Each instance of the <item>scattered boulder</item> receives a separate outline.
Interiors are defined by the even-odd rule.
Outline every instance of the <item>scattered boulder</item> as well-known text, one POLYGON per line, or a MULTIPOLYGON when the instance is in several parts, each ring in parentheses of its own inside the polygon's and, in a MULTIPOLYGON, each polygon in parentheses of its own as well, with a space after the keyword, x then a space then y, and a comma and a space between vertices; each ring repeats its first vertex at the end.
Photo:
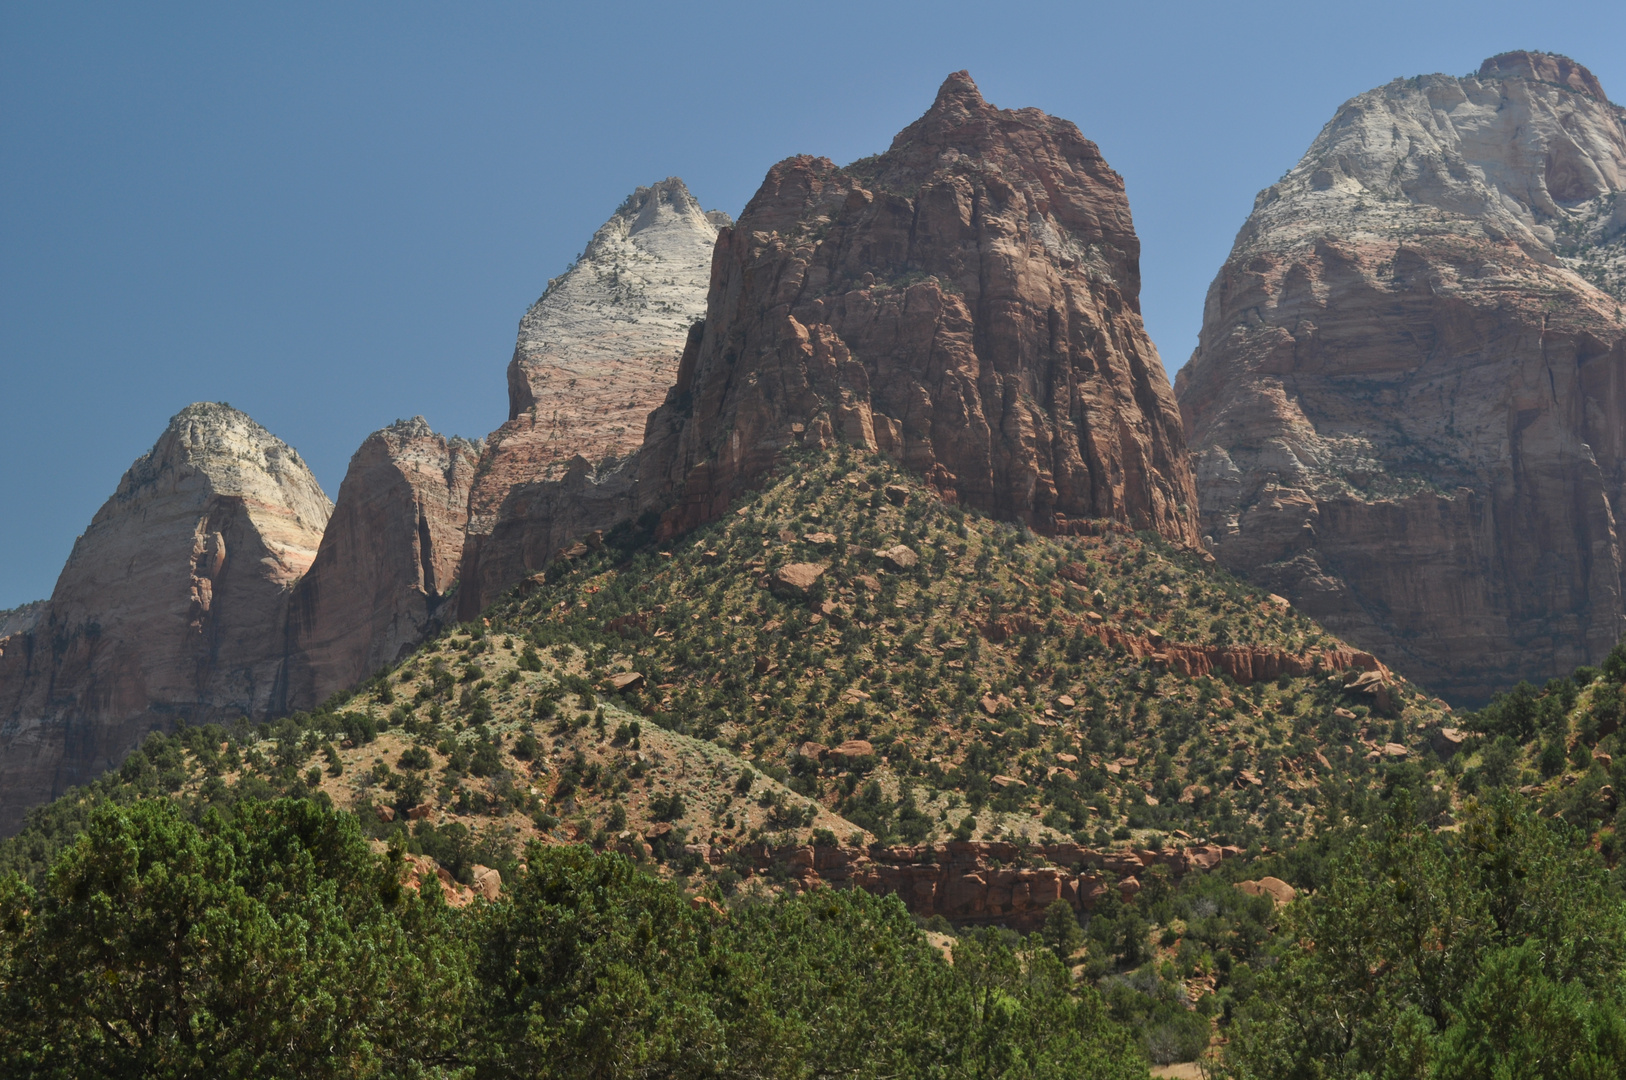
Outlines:
POLYGON ((770 576, 770 588, 776 595, 796 599, 805 599, 827 570, 827 565, 810 563, 792 563, 781 567, 770 576))
POLYGON ((1278 878, 1271 876, 1267 876, 1256 881, 1247 881, 1237 882, 1235 887, 1249 896, 1269 895, 1277 906, 1282 906, 1291 902, 1296 898, 1296 891, 1292 886, 1278 878))
POLYGON ((695 895, 690 898, 690 905, 693 910, 708 910, 720 917, 727 918, 728 914, 727 910, 715 901, 705 896, 695 895))
POLYGON ((642 689, 645 685, 646 680, 642 674, 637 672, 625 672, 612 675, 606 682, 611 689, 617 692, 642 689))
POLYGON ((875 755, 875 748, 870 741, 863 739, 851 739, 843 742, 829 751, 830 755, 852 760, 875 755))
POLYGON ((907 503, 909 496, 908 488, 900 484, 887 484, 884 489, 884 495, 893 505, 901 507, 907 503))
POLYGON ((375 807, 375 812, 380 822, 385 823, 393 822, 396 818, 396 812, 393 807, 380 804, 375 807))
POLYGON ((434 805, 427 803, 410 808, 407 812, 407 816, 409 820, 420 820, 429 817, 434 809, 434 805))
POLYGON ((1443 759, 1448 759, 1460 749, 1466 740, 1466 734, 1458 729, 1449 727, 1443 727, 1433 732, 1430 736, 1430 743, 1437 754, 1443 759))
POLYGON ((472 880, 474 892, 489 902, 495 902, 498 898, 501 888, 501 879, 499 871, 476 863, 472 869, 472 880))
POLYGON ((900 544, 877 553, 885 567, 894 572, 904 572, 914 568, 918 563, 919 559, 917 553, 906 545, 900 544))

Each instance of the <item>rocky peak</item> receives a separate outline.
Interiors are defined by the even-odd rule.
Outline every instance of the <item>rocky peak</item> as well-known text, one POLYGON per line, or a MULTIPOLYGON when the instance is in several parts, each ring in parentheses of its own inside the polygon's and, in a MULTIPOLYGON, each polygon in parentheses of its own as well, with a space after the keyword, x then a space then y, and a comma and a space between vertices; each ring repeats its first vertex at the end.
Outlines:
POLYGON ((1615 527, 1626 498, 1626 318, 1626 199, 1626 113, 1609 103, 1584 67, 1546 53, 1495 56, 1473 77, 1432 75, 1394 81, 1346 101, 1284 180, 1261 192, 1207 298, 1198 349, 1180 375, 1178 395, 1197 463, 1205 532, 1221 562, 1290 598, 1324 625, 1433 689, 1471 703, 1522 677, 1543 680, 1606 654, 1622 631, 1622 554, 1615 527))
POLYGON ((773 166, 737 222, 717 237, 702 321, 685 326, 686 343, 665 403, 649 417, 636 458, 605 462, 581 455, 508 453, 539 424, 520 417, 496 435, 473 503, 459 596, 459 617, 470 618, 508 586, 544 566, 568 543, 628 518, 659 512, 664 533, 677 533, 717 517, 732 499, 761 482, 787 449, 844 441, 888 454, 926 478, 942 496, 1049 532, 1090 528, 1082 520, 1107 518, 1196 544, 1195 491, 1172 391, 1138 313, 1139 252, 1121 180, 1073 125, 1033 109, 1001 110, 985 103, 968 74, 950 76, 927 114, 900 134, 887 152, 839 168, 827 158, 798 155, 773 166))
POLYGON ((1566 56, 1551 53, 1517 50, 1499 54, 1483 61, 1478 73, 1481 78, 1496 78, 1513 77, 1559 85, 1591 96, 1602 103, 1608 100, 1599 82, 1590 70, 1566 56))
POLYGON ((46 607, 31 630, 10 638, 0 659, 0 833, 14 828, 26 808, 114 767, 147 730, 172 726, 176 720, 265 714, 276 699, 288 592, 313 560, 332 507, 297 452, 244 414, 224 404, 197 403, 175 415, 150 451, 135 461, 75 545, 46 607))
POLYGON ((421 416, 373 432, 353 456, 316 558, 294 591, 289 614, 290 649, 284 678, 283 707, 311 708, 334 692, 361 682, 421 640, 438 625, 441 603, 456 583, 464 543, 468 500, 481 450, 479 443, 437 435, 421 416))
POLYGON ((1168 382, 1138 315, 1139 254, 1122 182, 1075 126, 1034 109, 1002 110, 985 103, 968 74, 950 75, 927 114, 899 134, 887 152, 840 169, 824 158, 795 157, 775 165, 734 228, 720 240, 703 331, 690 338, 673 392, 651 422, 639 466, 642 502, 677 504, 664 527, 680 531, 708 519, 770 469, 783 447, 841 439, 887 451, 931 480, 948 497, 1049 530, 1079 518, 1111 517, 1194 543, 1193 490, 1168 382))
MULTIPOLYGON (((569 407, 566 390, 583 390, 581 379, 602 376, 604 367, 618 362, 674 360, 688 326, 702 311, 706 281, 718 228, 679 178, 670 177, 651 186, 637 188, 598 231, 566 273, 549 281, 547 290, 522 319, 509 376, 511 421, 529 412, 569 407)), ((637 444, 636 434, 622 452, 637 444)))
POLYGON ((554 280, 522 319, 508 377, 511 417, 490 437, 485 464, 471 497, 470 533, 484 536, 495 526, 501 502, 516 485, 559 478, 577 455, 596 463, 628 454, 640 444, 648 416, 671 385, 689 328, 702 315, 718 223, 731 221, 725 213, 703 211, 680 179, 674 177, 635 190, 606 222, 567 272, 554 280))

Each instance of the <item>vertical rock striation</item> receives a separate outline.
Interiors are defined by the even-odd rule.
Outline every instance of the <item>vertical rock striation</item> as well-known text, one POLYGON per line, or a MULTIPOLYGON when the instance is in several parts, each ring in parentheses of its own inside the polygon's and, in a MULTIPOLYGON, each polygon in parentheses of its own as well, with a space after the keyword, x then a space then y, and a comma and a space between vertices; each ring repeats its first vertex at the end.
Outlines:
POLYGON ((1139 313, 1139 249, 1121 179, 1073 124, 1032 109, 1002 110, 987 104, 966 72, 948 77, 927 114, 896 136, 889 151, 841 169, 825 158, 795 157, 778 164, 718 248, 703 332, 692 337, 668 400, 651 419, 639 467, 642 504, 666 507, 665 527, 676 532, 709 520, 763 475, 788 445, 844 440, 890 453, 953 500, 1051 532, 1075 518, 1110 518, 1187 543, 1196 543, 1196 498, 1172 392, 1139 313))
POLYGON ((1221 563, 1284 595, 1335 633, 1445 696, 1471 703, 1519 678, 1541 679, 1602 657, 1626 628, 1618 518, 1626 495, 1626 226, 1626 119, 1586 69, 1564 57, 1522 51, 1491 58, 1475 76, 1399 79, 1346 102, 1285 179, 1263 191, 1208 294, 1200 343, 1176 385, 1201 491, 1203 531, 1221 563))
MULTIPOLYGON (((515 531, 512 523, 535 512, 528 505, 537 490, 563 480, 577 458, 591 467, 632 453, 641 443, 648 414, 660 404, 673 381, 689 328, 703 313, 717 228, 731 223, 726 213, 702 210, 681 179, 673 177, 634 191, 595 235, 581 256, 549 286, 522 319, 508 375, 510 419, 491 435, 471 497, 466 581, 512 583, 511 566, 524 566, 524 554, 504 538, 515 531), (503 506, 514 497, 523 508, 503 506)), ((483 607, 478 588, 461 603, 461 617, 471 618, 483 607)))
POLYGON ((44 612, 31 629, 7 639, 0 657, 0 833, 14 832, 27 808, 114 767, 147 731, 189 721, 232 715, 264 715, 272 705, 283 660, 283 627, 289 591, 313 561, 332 506, 297 453, 243 414, 225 405, 199 403, 177 414, 151 451, 133 465, 75 545, 44 612))
POLYGON ((481 449, 478 443, 436 435, 420 416, 373 433, 353 456, 313 564, 292 592, 288 621, 289 647, 283 702, 288 708, 307 708, 363 680, 394 661, 433 630, 442 602, 454 587, 462 553, 469 495, 481 449))
POLYGON ((1068 529, 1074 519, 1110 518, 1190 544, 1197 543, 1196 495, 1173 394, 1138 312, 1139 249, 1121 179, 1075 126, 1032 109, 1001 110, 987 104, 964 72, 949 77, 926 115, 899 134, 887 152, 841 169, 825 158, 793 157, 774 166, 739 221, 720 232, 703 322, 691 329, 673 387, 649 422, 636 459, 599 467, 582 457, 559 479, 510 487, 473 561, 466 559, 462 611, 467 617, 526 572, 541 567, 568 538, 633 515, 658 511, 668 535, 704 523, 761 480, 788 448, 842 440, 888 453, 921 474, 947 498, 1048 531, 1068 529))

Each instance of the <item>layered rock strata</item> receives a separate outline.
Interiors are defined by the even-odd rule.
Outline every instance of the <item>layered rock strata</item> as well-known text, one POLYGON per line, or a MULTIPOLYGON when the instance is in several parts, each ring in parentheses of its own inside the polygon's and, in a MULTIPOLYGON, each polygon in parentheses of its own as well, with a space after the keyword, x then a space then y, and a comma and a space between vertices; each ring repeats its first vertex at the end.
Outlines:
POLYGON ((455 585, 462 553, 469 495, 482 447, 467 440, 435 434, 420 416, 373 433, 353 456, 313 563, 293 591, 288 618, 289 648, 283 706, 306 709, 393 663, 435 629, 444 601, 455 585))
POLYGON ((659 513, 662 532, 676 534, 713 518, 797 446, 827 446, 838 440, 887 453, 924 476, 945 497, 1047 531, 1064 531, 1088 519, 1114 519, 1191 545, 1197 542, 1196 495, 1173 395, 1139 313, 1139 249, 1121 179, 1075 126, 1032 109, 1008 111, 987 104, 964 72, 949 77, 928 113, 897 136, 888 152, 841 169, 824 158, 794 157, 775 165, 736 225, 720 232, 703 323, 691 329, 673 387, 649 421, 637 459, 604 467, 583 459, 560 481, 512 487, 487 537, 465 568, 462 612, 466 617, 582 532, 633 515, 659 513))
POLYGON ((1618 517, 1626 497, 1626 199, 1626 119, 1586 69, 1563 57, 1514 52, 1487 60, 1476 76, 1399 79, 1346 102, 1288 176, 1262 193, 1208 294, 1199 344, 1176 387, 1196 463, 1204 537, 1222 564, 1285 596, 1331 631, 1455 702, 1473 703, 1521 678, 1541 680, 1602 657, 1626 629, 1618 517))
MULTIPOLYGON (((795 845, 773 848, 758 844, 743 850, 755 868, 763 872, 778 866, 802 889, 826 884, 855 886, 877 894, 896 894, 912 912, 922 917, 940 915, 960 925, 1003 925, 1023 931, 1040 929, 1048 906, 1063 899, 1076 911, 1092 911, 1111 889, 1127 900, 1141 890, 1140 876, 1150 867, 1162 865, 1176 878, 1213 869, 1228 857, 1241 856, 1241 848, 1197 844, 1184 849, 1095 851, 1070 842, 1023 846, 995 841, 892 847, 874 845, 867 847, 795 845)), ((704 852, 707 860, 721 862, 726 853, 716 848, 704 852)))
MULTIPOLYGON (((641 444, 648 415, 663 401, 672 384, 690 327, 704 312, 717 230, 732 223, 725 212, 703 211, 681 179, 673 177, 634 191, 595 235, 583 253, 562 276, 549 281, 547 289, 522 319, 508 374, 509 420, 492 434, 470 500, 469 581, 513 582, 508 565, 524 566, 531 557, 524 528, 516 538, 513 525, 559 509, 551 489, 632 452, 641 444)), ((479 588, 461 604, 463 618, 472 618, 489 598, 479 588)))
POLYGON ((332 506, 297 453, 240 412, 223 405, 199 403, 177 414, 151 451, 134 463, 74 547, 45 610, 31 629, 9 639, 0 658, 0 833, 14 832, 26 810, 117 765, 148 730, 232 715, 263 715, 273 704, 284 652, 283 627, 288 593, 315 557, 332 506))

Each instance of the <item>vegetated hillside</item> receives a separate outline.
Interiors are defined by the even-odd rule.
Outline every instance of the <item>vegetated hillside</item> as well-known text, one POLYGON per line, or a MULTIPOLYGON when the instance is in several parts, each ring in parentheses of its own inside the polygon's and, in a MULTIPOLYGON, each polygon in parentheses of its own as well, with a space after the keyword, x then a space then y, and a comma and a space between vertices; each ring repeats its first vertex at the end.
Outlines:
MULTIPOLYGON (((1437 814, 1450 808, 1429 740, 1447 719, 1440 706, 1281 604, 1145 533, 1046 538, 946 505, 878 456, 810 453, 719 522, 662 549, 631 529, 575 546, 474 623, 441 636, 352 697, 260 727, 186 729, 154 740, 99 788, 187 792, 212 802, 236 792, 324 793, 338 806, 359 810, 381 836, 419 807, 419 832, 447 829, 502 841, 587 839, 637 854, 659 847, 689 872, 744 844, 990 841, 1148 850, 1202 843, 1279 846, 1316 833, 1326 819, 1407 786, 1437 814)), ((58 809, 42 813, 9 850, 42 852, 58 809)), ((708 870, 728 880, 752 867, 725 859, 708 870)))
MULTIPOLYGON (((1433 765, 1423 737, 1446 720, 1441 707, 1280 603, 1145 533, 1045 538, 944 504, 879 457, 839 453, 807 455, 719 521, 660 551, 627 534, 577 546, 488 612, 493 633, 521 633, 546 656, 563 646, 584 659, 590 684, 625 686, 615 697, 651 724, 719 743, 884 840, 1012 839, 1154 843, 1182 832, 1227 843, 1276 842, 1314 832, 1322 812, 1386 787, 1390 763, 1409 761, 1418 777, 1433 765)), ((744 839, 751 831, 720 807, 712 822, 717 838, 744 839)))
MULTIPOLYGON (((580 839, 746 919, 804 917, 749 914, 827 881, 895 892, 956 961, 988 948, 1042 950, 1070 969, 1078 1008, 1107 1010, 1152 1062, 1190 1061, 1210 1050, 1237 1075, 1287 1075, 1298 1055, 1368 1067, 1384 1032, 1427 994, 1444 993, 1439 1015, 1407 1036, 1431 1054, 1466 1053, 1493 1036, 1469 991, 1507 976, 1519 935, 1560 935, 1578 919, 1599 925, 1594 959, 1534 970, 1590 1016, 1613 1007, 1591 986, 1618 969, 1619 927, 1596 918, 1619 904, 1613 789, 1626 653, 1539 690, 1520 686, 1482 712, 1454 718, 1288 609, 1158 540, 1119 533, 1043 539, 941 503, 878 457, 812 453, 717 523, 664 550, 633 529, 575 546, 478 622, 443 635, 351 696, 271 724, 193 727, 154 737, 115 774, 34 813, 22 834, 0 846, 0 865, 35 882, 97 813, 161 802, 208 833, 280 793, 350 808, 379 853, 431 855, 462 883, 481 865, 498 868, 505 898, 549 865, 552 903, 574 903, 604 873, 637 892, 626 871, 556 860, 554 845, 580 839), (1360 1012, 1361 1038, 1341 1049, 1292 1034, 1337 1021, 1353 971, 1338 958, 1386 950, 1410 964, 1399 924, 1457 919, 1392 886, 1407 875, 1440 883, 1472 881, 1463 909, 1475 923, 1450 986, 1391 980, 1360 1012), (1500 863, 1536 866, 1564 917, 1532 930, 1502 914, 1515 884, 1493 876, 1500 863), (926 869, 985 889, 965 911, 906 887, 926 869), (979 922, 1040 930, 1027 944, 974 929, 979 922), (1355 934, 1336 957, 1301 944, 1355 934)), ((827 927, 843 941, 880 916, 855 908, 827 927)), ((478 902, 444 932, 462 938, 488 917, 478 902)), ((651 986, 676 988, 672 973, 650 972, 651 986)))

